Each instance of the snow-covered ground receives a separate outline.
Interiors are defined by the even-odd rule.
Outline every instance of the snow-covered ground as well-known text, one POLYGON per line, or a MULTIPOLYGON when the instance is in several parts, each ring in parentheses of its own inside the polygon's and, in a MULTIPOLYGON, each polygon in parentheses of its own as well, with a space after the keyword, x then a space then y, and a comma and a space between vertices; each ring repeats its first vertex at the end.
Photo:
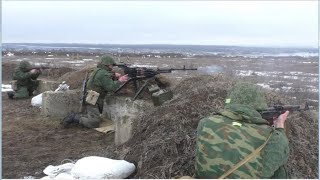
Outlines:
POLYGON ((4 92, 13 91, 12 86, 7 84, 2 84, 2 92, 4 92))

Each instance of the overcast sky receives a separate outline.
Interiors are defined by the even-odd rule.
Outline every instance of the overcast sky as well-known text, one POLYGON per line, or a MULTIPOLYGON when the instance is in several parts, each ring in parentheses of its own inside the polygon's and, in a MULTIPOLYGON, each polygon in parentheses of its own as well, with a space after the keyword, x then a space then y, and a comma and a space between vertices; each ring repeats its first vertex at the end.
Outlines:
POLYGON ((216 2, 208 1, 193 2, 189 1, 155 1, 151 2, 145 1, 122 1, 118 2, 112 1, 70 1, 66 2, 60 1, 2 1, 2 42, 7 43, 13 42, 62 43, 93 43, 116 44, 185 44, 208 45, 233 45, 256 46, 285 46, 318 47, 318 1, 313 1, 273 1, 269 2, 263 1, 220 1, 216 2))

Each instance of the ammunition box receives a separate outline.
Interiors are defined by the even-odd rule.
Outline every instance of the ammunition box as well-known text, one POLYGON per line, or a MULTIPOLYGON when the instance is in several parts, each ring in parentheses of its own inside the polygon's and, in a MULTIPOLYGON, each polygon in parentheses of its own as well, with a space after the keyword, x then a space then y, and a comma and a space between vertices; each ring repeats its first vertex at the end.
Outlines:
POLYGON ((173 98, 173 92, 169 90, 159 90, 159 91, 152 94, 152 100, 154 104, 154 106, 159 106, 163 104, 164 102, 169 100, 173 98))

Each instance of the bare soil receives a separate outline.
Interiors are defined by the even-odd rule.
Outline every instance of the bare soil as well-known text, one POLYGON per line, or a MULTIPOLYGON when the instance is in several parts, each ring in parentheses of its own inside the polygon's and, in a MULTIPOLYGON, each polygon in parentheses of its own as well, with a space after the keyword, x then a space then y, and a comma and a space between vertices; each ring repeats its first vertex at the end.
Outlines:
MULTIPOLYGON (((59 165, 67 159, 75 161, 86 156, 95 155, 105 157, 128 160, 137 166, 137 172, 131 177, 138 178, 171 178, 184 175, 192 175, 194 171, 195 130, 199 120, 215 112, 223 106, 223 101, 228 90, 234 82, 233 77, 221 76, 197 76, 172 83, 180 85, 172 88, 175 94, 174 99, 162 106, 150 109, 149 113, 140 115, 134 128, 133 138, 127 143, 116 148, 113 143, 114 134, 105 135, 94 130, 78 127, 63 128, 59 119, 50 119, 40 115, 40 109, 30 105, 31 99, 11 100, 2 92, 2 178, 23 178, 29 176, 40 178, 44 176, 43 169, 49 165, 59 165)), ((288 120, 286 130, 290 145, 290 155, 287 168, 291 178, 318 178, 318 164, 319 158, 318 151, 318 112, 292 113, 288 120)), ((58 75, 47 76, 42 78, 54 79, 60 81, 67 77, 67 82, 74 83, 74 88, 78 87, 83 78, 84 71, 78 71, 61 76, 66 72, 75 71, 71 68, 58 75)), ((288 103, 288 99, 273 92, 269 92, 267 96, 269 104, 279 104, 288 103)), ((14 65, 2 63, 3 82, 9 82, 14 65)), ((234 61, 222 65, 231 68, 234 61)), ((305 68, 306 72, 316 73, 314 69, 310 71, 305 68)), ((302 65, 290 65, 297 68, 302 65)), ((257 69, 261 66, 253 64, 257 69)), ((177 65, 184 64, 181 60, 177 65)))
POLYGON ((32 176, 36 178, 40 178, 46 176, 41 172, 49 165, 59 165, 64 159, 76 160, 89 155, 106 156, 107 154, 104 148, 113 143, 114 134, 105 135, 94 130, 79 127, 63 128, 58 119, 49 119, 40 115, 40 109, 30 105, 31 99, 17 100, 10 100, 4 92, 2 95, 2 178, 9 179, 19 179, 28 176, 32 176))

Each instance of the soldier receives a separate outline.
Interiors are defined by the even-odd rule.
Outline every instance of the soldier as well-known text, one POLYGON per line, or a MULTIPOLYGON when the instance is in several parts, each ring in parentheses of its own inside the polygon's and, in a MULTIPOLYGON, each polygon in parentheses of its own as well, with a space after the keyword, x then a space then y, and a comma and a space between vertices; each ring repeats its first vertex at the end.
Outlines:
POLYGON ((16 80, 16 87, 15 91, 12 91, 7 93, 9 98, 12 99, 27 98, 33 95, 33 93, 37 88, 39 85, 39 81, 36 79, 40 76, 41 71, 37 69, 32 69, 31 64, 27 61, 21 61, 13 74, 13 80, 16 80))
POLYGON ((220 178, 243 178, 247 179, 270 178, 288 178, 284 166, 288 160, 289 152, 289 144, 284 129, 284 124, 289 113, 288 111, 274 119, 274 127, 269 126, 267 120, 263 119, 256 110, 268 108, 264 94, 258 87, 247 83, 237 83, 228 96, 225 108, 217 115, 204 118, 199 122, 197 130, 196 151, 195 176, 197 178, 215 179, 220 178))
POLYGON ((63 122, 64 126, 66 126, 72 123, 78 123, 86 127, 91 128, 99 128, 101 120, 101 115, 103 110, 104 100, 107 93, 115 90, 119 87, 121 83, 125 82, 129 79, 127 75, 122 76, 118 73, 113 73, 113 66, 115 62, 112 58, 108 56, 104 56, 98 64, 96 69, 90 74, 87 84, 86 90, 87 92, 92 91, 99 93, 99 96, 95 105, 86 104, 86 110, 87 114, 77 114, 73 113, 65 118, 64 118, 63 122), (117 76, 118 81, 114 81, 113 78, 114 74, 117 76))

